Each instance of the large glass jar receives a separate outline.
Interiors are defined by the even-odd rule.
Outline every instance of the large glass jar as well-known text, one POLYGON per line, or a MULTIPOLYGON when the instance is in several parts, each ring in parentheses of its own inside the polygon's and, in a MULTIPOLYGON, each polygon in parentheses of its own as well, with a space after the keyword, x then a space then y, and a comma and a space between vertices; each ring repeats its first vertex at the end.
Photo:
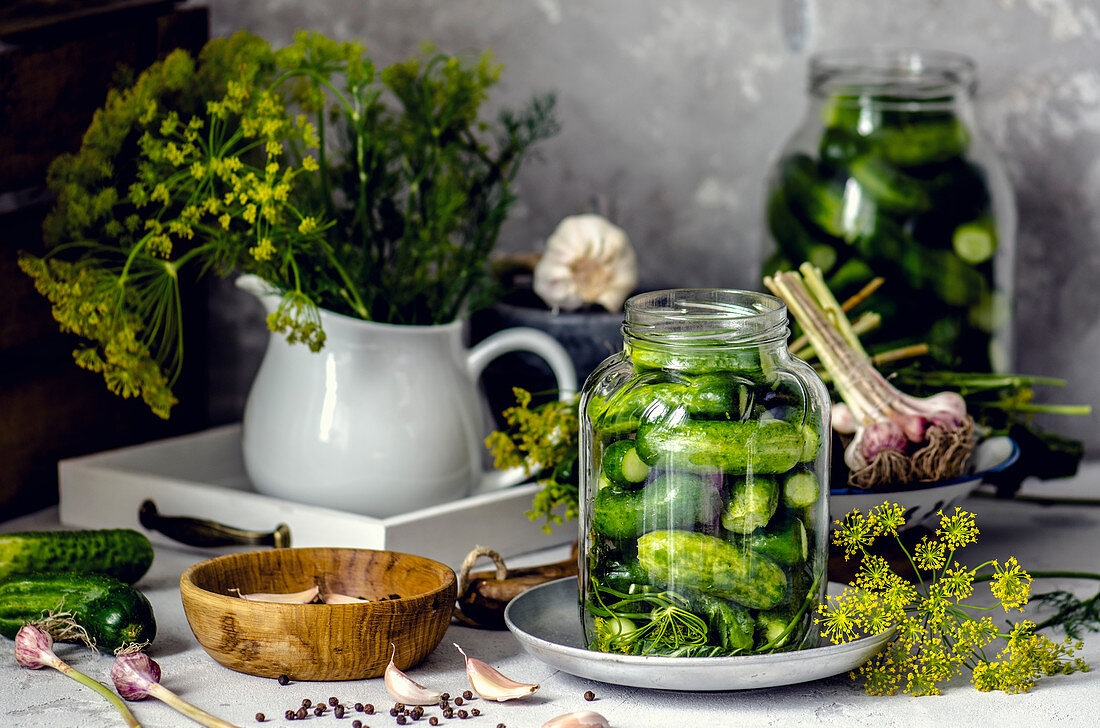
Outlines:
POLYGON ((607 359, 586 381, 581 400, 582 557, 580 606, 589 648, 631 654, 682 656, 720 656, 796 649, 814 644, 813 614, 825 591, 828 527, 829 397, 814 369, 789 355, 786 307, 778 298, 756 292, 699 289, 660 291, 635 296, 626 302, 623 351, 607 359))
POLYGON ((1003 370, 1010 365, 1011 310, 1016 218, 1012 191, 1005 172, 991 146, 979 135, 972 108, 976 66, 966 57, 949 53, 914 51, 842 51, 816 55, 809 63, 809 109, 800 127, 784 147, 769 179, 766 215, 773 253, 764 264, 764 276, 808 261, 822 269, 833 292, 842 301, 876 276, 885 277, 885 284, 865 306, 882 316, 882 325, 865 340, 879 351, 924 342, 939 365, 957 370, 1003 370))

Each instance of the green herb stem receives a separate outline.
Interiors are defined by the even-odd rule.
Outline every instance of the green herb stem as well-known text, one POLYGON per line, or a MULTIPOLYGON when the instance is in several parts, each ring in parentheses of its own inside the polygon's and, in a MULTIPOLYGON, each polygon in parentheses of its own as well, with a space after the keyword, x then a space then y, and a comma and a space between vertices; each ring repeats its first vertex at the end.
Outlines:
POLYGON ((50 665, 66 676, 97 692, 116 709, 130 728, 142 728, 140 724, 121 698, 106 686, 72 667, 55 656, 54 660, 50 661, 50 665))

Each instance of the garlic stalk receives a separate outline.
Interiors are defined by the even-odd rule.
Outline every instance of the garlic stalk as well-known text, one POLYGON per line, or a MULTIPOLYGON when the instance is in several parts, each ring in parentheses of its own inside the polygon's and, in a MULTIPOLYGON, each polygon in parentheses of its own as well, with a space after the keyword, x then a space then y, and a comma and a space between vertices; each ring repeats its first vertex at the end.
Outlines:
POLYGON ((824 284, 819 270, 805 263, 798 272, 781 272, 765 279, 765 285, 784 301, 801 326, 847 407, 836 416, 839 431, 854 429, 854 436, 845 451, 844 459, 851 472, 849 482, 855 487, 868 488, 885 483, 900 484, 917 481, 934 481, 954 477, 960 473, 973 446, 973 420, 968 416, 963 398, 952 392, 943 392, 923 399, 906 395, 893 387, 875 370, 832 295, 824 284))
POLYGON ((558 716, 543 724, 542 728, 610 728, 608 720, 598 713, 591 711, 580 711, 558 716))
POLYGON ((443 692, 427 688, 411 679, 395 665, 394 660, 396 648, 391 642, 391 657, 384 673, 384 683, 387 693, 397 702, 409 705, 429 705, 439 703, 443 692))
POLYGON ((596 303, 611 311, 620 311, 626 298, 637 285, 637 261, 632 247, 624 231, 599 215, 588 214, 567 217, 561 221, 546 243, 545 249, 533 271, 533 289, 552 310, 574 310, 587 303, 596 303))
POLYGON ((454 645, 464 657, 467 675, 473 689, 478 695, 487 700, 499 702, 526 697, 538 690, 539 684, 527 684, 517 682, 507 677, 483 661, 468 656, 456 642, 454 645))
POLYGON ((136 701, 151 696, 163 702, 182 714, 208 728, 238 728, 233 725, 194 706, 160 684, 161 670, 158 664, 142 652, 125 652, 116 656, 110 672, 113 681, 120 695, 127 700, 136 701))
POLYGON ((141 728, 140 724, 125 704, 103 684, 73 668, 56 656, 53 650, 53 639, 49 633, 33 625, 25 624, 18 632, 15 639, 15 659, 20 666, 29 669, 40 669, 44 667, 50 667, 94 690, 113 705, 130 728, 141 728))

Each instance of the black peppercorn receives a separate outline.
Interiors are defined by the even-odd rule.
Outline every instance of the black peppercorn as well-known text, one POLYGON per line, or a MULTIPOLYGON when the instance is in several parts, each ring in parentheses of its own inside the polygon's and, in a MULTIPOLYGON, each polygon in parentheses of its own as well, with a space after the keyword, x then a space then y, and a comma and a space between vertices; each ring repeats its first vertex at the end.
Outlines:
POLYGON ((455 705, 462 706, 465 700, 461 697, 456 697, 454 700, 455 705))
POLYGON ((282 674, 278 676, 277 680, 279 684, 284 686, 289 684, 290 680, 286 674, 282 674))
POLYGON ((296 716, 299 719, 305 719, 307 716, 307 711, 304 707, 298 709, 296 716))
POLYGON ((326 710, 325 706, 322 704, 317 704, 314 710, 314 716, 320 716, 324 714, 326 710))
POLYGON ((256 721, 259 722, 263 722, 267 719, 266 718, 263 712, 258 712, 255 717, 256 721))
POLYGON ((399 703, 395 703, 394 708, 399 711, 404 710, 406 706, 402 703, 398 702, 399 703))
POLYGON ((448 707, 443 710, 443 714, 444 718, 449 719, 453 718, 454 713, 452 709, 448 707))
POLYGON ((362 728, 362 722, 357 719, 352 721, 352 728, 362 728))
POLYGON ((398 715, 396 719, 396 723, 399 725, 405 725, 407 722, 407 718, 403 715, 398 715))
POLYGON ((400 711, 395 707, 390 709, 389 713, 391 716, 395 716, 399 715, 400 711))
POLYGON ((291 710, 287 710, 285 713, 285 718, 288 720, 292 720, 296 719, 296 714, 295 712, 291 710))
POLYGON ((422 717, 424 712, 422 707, 416 705, 410 712, 410 716, 415 720, 417 720, 422 717))
POLYGON ((363 712, 369 715, 375 714, 375 707, 371 704, 367 704, 363 706, 363 712))
POLYGON ((338 705, 333 708, 334 717, 341 720, 344 716, 345 710, 342 705, 338 705))
POLYGON ((355 703, 353 707, 356 712, 362 712, 364 707, 362 703, 355 703))
POLYGON ((328 698, 328 704, 333 707, 337 705, 339 701, 338 700, 335 696, 332 696, 328 698))
POLYGON ((446 692, 443 692, 440 697, 442 701, 446 701, 450 699, 450 694, 446 692))
POLYGON ((593 691, 590 690, 585 692, 583 696, 584 700, 589 701, 593 701, 596 697, 593 691))
POLYGON ((312 707, 312 702, 310 699, 306 698, 304 699, 303 699, 301 704, 303 708, 304 707, 308 708, 312 707))
POLYGON ((471 715, 475 717, 480 715, 481 714, 479 709, 475 708, 471 710, 471 715))
POLYGON ((465 719, 469 717, 469 714, 464 710, 459 710, 458 713, 458 717, 461 719, 465 719))
POLYGON ((473 698, 473 693, 469 690, 465 690, 462 694, 462 695, 464 699, 469 700, 473 698))
POLYGON ((431 716, 429 719, 429 725, 436 726, 439 724, 439 719, 435 716, 431 716))
POLYGON ((499 724, 495 727, 498 728, 507 728, 505 724, 503 723, 497 723, 499 724))

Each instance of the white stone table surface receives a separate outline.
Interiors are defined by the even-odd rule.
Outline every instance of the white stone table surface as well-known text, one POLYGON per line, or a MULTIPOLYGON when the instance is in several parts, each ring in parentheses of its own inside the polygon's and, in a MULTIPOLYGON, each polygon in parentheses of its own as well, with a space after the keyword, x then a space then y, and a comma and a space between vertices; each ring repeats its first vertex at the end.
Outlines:
MULTIPOLYGON (((452 625, 443 642, 426 661, 408 672, 417 681, 457 694, 468 688, 462 659, 450 643, 455 642, 516 680, 541 683, 541 689, 530 699, 501 704, 474 701, 484 715, 464 721, 440 721, 444 725, 492 728, 503 722, 509 728, 537 728, 555 715, 588 708, 604 714, 615 728, 673 728, 681 726, 875 726, 980 726, 989 728, 1100 725, 1100 632, 1086 637, 1082 654, 1097 670, 1044 679, 1029 694, 979 693, 961 679, 939 697, 870 697, 845 675, 786 687, 722 693, 664 692, 611 685, 570 676, 529 657, 508 632, 482 631, 452 625), (590 689, 598 696, 589 704, 581 696, 590 689)), ((294 683, 282 687, 274 680, 246 676, 221 667, 203 652, 189 630, 179 597, 178 580, 184 568, 206 557, 200 551, 157 547, 153 569, 137 584, 153 603, 160 631, 149 653, 163 666, 163 683, 186 699, 239 726, 298 726, 283 719, 283 713, 306 697, 316 701, 333 695, 350 705, 359 702, 391 707, 381 679, 328 683, 294 683), (269 722, 257 724, 255 713, 265 712, 269 722)), ((1044 505, 973 498, 964 505, 977 513, 982 539, 965 552, 967 563, 978 564, 988 558, 1016 555, 1025 568, 1100 571, 1100 507, 1085 505, 1044 505)), ((99 728, 124 724, 110 706, 89 690, 51 670, 29 671, 16 666, 11 641, 0 640, 0 728, 99 728)), ((1087 466, 1074 481, 1029 484, 1025 491, 1100 499, 1100 464, 1087 466)), ((107 683, 110 659, 70 645, 58 645, 58 653, 73 666, 107 683)), ((131 705, 138 719, 149 728, 195 725, 156 701, 131 705)), ((0 523, 0 532, 60 528, 56 509, 0 523)), ((330 712, 320 718, 310 717, 305 726, 349 726, 356 717, 372 728, 396 726, 389 714, 368 717, 356 714, 337 721, 330 712)), ((1097 586, 1078 582, 1041 582, 1036 591, 1068 586, 1084 596, 1097 586)), ((524 560, 532 564, 562 558, 558 551, 524 560)))

